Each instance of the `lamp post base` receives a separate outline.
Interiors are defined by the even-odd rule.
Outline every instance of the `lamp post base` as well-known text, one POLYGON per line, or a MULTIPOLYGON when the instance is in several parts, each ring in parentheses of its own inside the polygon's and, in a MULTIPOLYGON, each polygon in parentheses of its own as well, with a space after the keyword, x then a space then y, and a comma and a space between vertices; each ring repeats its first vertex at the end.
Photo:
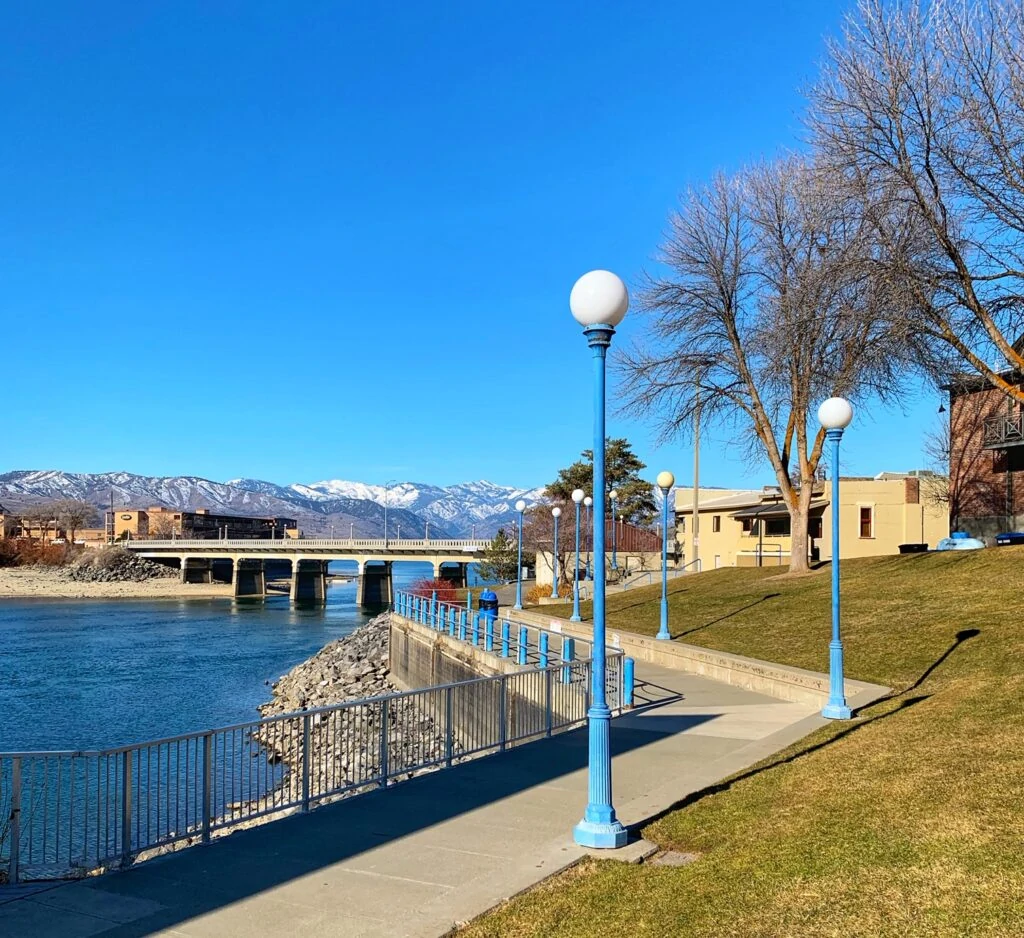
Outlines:
POLYGON ((628 830, 617 820, 611 823, 605 823, 582 820, 574 827, 574 842, 581 846, 598 849, 616 849, 626 845, 628 838, 628 830))
POLYGON ((572 615, 569 619, 570 622, 582 622, 582 619, 580 615, 572 615))
POLYGON ((837 720, 848 720, 852 718, 852 712, 850 708, 843 704, 830 703, 822 709, 821 714, 825 718, 837 720))

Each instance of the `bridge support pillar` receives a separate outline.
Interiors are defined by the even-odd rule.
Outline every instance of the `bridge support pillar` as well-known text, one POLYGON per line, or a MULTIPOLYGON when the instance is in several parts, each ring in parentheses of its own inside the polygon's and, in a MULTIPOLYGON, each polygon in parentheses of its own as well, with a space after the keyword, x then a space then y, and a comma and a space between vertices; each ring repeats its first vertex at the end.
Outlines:
POLYGON ((445 565, 435 564, 435 579, 443 579, 449 582, 455 587, 465 589, 468 585, 468 563, 446 564, 445 565))
POLYGON ((377 563, 364 563, 358 580, 357 591, 357 604, 367 606, 378 606, 389 605, 393 600, 392 563, 388 561, 377 563))
POLYGON ((265 566, 262 560, 239 559, 235 560, 232 580, 233 592, 234 597, 255 596, 266 597, 266 581, 265 566))
POLYGON ((181 583, 213 583, 213 563, 210 559, 198 557, 184 557, 181 563, 181 583))
POLYGON ((327 594, 327 583, 328 561, 303 559, 297 559, 293 561, 290 597, 292 601, 308 601, 325 603, 327 594))

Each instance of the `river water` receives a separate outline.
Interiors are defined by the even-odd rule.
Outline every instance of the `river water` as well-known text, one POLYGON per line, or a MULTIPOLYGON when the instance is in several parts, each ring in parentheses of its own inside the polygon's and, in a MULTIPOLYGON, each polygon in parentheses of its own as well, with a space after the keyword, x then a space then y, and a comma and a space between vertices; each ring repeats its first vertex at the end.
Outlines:
MULTIPOLYGON (((330 587, 326 605, 292 606, 285 595, 264 600, 198 599, 146 601, 124 600, 0 600, 0 751, 105 748, 257 719, 256 706, 270 697, 269 684, 330 641, 349 633, 374 614, 356 605, 355 581, 330 587)), ((432 575, 430 564, 403 563, 394 567, 395 588, 432 575)))

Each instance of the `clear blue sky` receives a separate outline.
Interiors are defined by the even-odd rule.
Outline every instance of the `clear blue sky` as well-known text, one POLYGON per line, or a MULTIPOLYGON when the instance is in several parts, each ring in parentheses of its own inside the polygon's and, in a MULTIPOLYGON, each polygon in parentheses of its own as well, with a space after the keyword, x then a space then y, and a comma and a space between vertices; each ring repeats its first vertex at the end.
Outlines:
MULTIPOLYGON (((570 286, 587 269, 607 266, 632 281, 651 262, 668 214, 684 186, 795 143, 799 130, 800 86, 813 77, 825 34, 836 29, 844 4, 823 0, 716 4, 587 2, 431 3, 126 2, 8 4, 0 33, 0 97, 5 121, 0 153, 0 317, 7 369, 0 470, 38 468, 262 478, 282 483, 342 477, 373 481, 396 477, 438 483, 484 478, 519 486, 545 482, 590 443, 589 351, 566 307, 570 286)), ((922 430, 932 427, 939 398, 931 393, 902 415, 873 414, 847 435, 845 471, 868 473, 919 466, 922 430)), ((668 466, 685 483, 693 456, 682 444, 655 449, 650 428, 612 419, 610 433, 628 436, 654 472, 668 466)), ((712 437, 703 450, 702 482, 725 485, 772 480, 712 437)))

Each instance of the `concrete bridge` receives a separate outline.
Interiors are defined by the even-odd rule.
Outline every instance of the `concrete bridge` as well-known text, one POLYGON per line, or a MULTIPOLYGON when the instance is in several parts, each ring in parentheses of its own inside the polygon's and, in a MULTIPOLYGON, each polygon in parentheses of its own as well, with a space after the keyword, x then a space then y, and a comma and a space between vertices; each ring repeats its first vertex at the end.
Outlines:
POLYGON ((179 568, 183 582, 231 582, 235 597, 267 595, 267 564, 287 562, 291 567, 291 600, 325 601, 331 561, 349 560, 357 563, 357 602, 368 605, 390 604, 393 600, 392 566, 397 562, 427 562, 432 564, 434 577, 449 579, 458 586, 466 587, 468 566, 491 542, 485 539, 299 539, 230 540, 129 540, 122 545, 137 555, 179 568))

